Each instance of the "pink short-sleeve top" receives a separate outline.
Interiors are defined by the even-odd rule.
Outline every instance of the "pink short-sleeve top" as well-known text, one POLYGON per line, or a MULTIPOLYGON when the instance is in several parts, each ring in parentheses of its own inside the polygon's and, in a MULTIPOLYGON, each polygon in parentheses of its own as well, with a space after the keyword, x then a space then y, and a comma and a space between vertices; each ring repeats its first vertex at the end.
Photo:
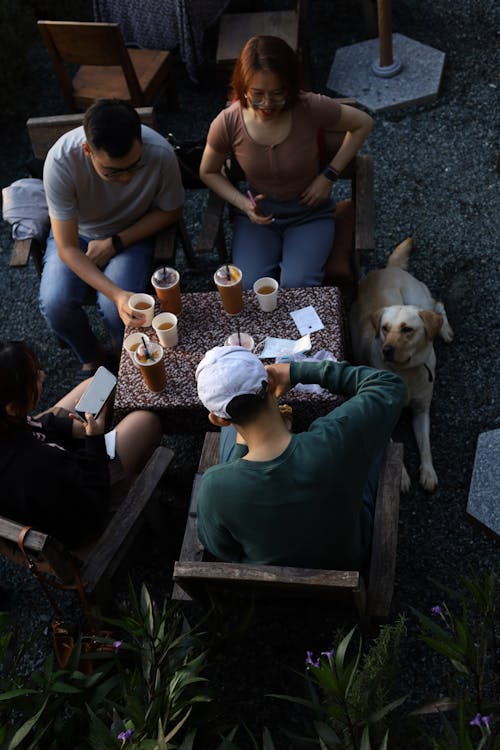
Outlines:
POLYGON ((301 92, 297 102, 292 109, 292 123, 290 133, 283 141, 275 145, 260 145, 249 136, 244 122, 241 104, 237 101, 221 112, 212 122, 207 137, 207 143, 218 153, 226 155, 233 151, 248 181, 257 192, 279 201, 293 200, 299 196, 318 174, 318 130, 321 128, 334 130, 340 118, 341 108, 338 102, 326 96, 307 92, 301 92))

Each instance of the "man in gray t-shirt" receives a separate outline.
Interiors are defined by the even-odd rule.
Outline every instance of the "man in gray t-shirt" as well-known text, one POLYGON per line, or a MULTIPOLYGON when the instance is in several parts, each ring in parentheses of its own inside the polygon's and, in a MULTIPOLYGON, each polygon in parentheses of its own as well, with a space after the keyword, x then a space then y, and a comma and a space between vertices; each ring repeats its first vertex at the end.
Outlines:
POLYGON ((82 375, 92 372, 105 356, 91 328, 82 307, 90 287, 97 291, 97 307, 118 349, 121 345, 124 324, 140 327, 143 316, 129 309, 128 300, 132 293, 145 290, 148 283, 155 234, 181 218, 184 195, 178 164, 172 147, 161 135, 141 124, 136 110, 124 101, 98 100, 85 114, 82 126, 63 135, 48 152, 44 168, 44 184, 51 222, 51 230, 45 255, 40 291, 41 310, 50 328, 72 347, 82 365, 82 375))

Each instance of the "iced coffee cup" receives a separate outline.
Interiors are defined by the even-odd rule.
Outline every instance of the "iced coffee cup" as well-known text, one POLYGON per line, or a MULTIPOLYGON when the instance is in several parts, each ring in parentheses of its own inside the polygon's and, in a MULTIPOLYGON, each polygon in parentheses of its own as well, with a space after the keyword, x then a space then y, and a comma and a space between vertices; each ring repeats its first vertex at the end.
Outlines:
POLYGON ((277 299, 279 286, 277 281, 273 278, 269 277, 263 277, 254 282, 253 289, 256 295, 261 310, 268 312, 275 310, 277 306, 277 299))
POLYGON ((134 332, 126 337, 124 340, 123 345, 125 349, 129 355, 134 365, 138 367, 134 360, 134 353, 143 342, 144 338, 146 342, 150 342, 148 336, 142 332, 134 332))
POLYGON ((214 275, 214 281, 220 294, 223 306, 226 312, 232 315, 238 314, 243 310, 242 289, 242 273, 240 269, 231 264, 227 264, 220 267, 214 275))
POLYGON ((180 277, 178 271, 168 266, 164 266, 155 270, 151 278, 151 282, 154 288, 162 309, 165 312, 169 312, 178 315, 181 311, 180 277))
POLYGON ((151 295, 143 293, 132 294, 128 301, 129 306, 133 311, 144 314, 144 321, 141 327, 147 327, 151 326, 152 321, 154 314, 155 299, 151 295))
POLYGON ((164 312, 154 317, 152 323, 153 328, 155 331, 162 346, 169 348, 177 345, 178 341, 177 317, 173 314, 168 312, 164 312))
POLYGON ((254 347, 254 341, 253 337, 249 334, 244 332, 230 334, 225 341, 225 346, 241 346, 248 349, 248 350, 253 351, 254 347))
POLYGON ((155 342, 150 340, 145 345, 141 344, 134 353, 134 362, 138 365, 145 383, 148 389, 153 392, 160 392, 166 387, 166 375, 165 364, 163 358, 163 347, 155 342))

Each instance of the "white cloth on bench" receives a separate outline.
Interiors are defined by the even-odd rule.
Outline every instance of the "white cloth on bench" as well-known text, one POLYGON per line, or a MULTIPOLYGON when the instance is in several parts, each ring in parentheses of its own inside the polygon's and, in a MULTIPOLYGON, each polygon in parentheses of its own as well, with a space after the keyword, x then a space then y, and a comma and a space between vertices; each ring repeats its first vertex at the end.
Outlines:
POLYGON ((42 180, 35 178, 23 178, 2 189, 3 209, 3 219, 12 225, 12 239, 22 239, 35 238, 41 241, 46 240, 50 224, 49 214, 42 180))

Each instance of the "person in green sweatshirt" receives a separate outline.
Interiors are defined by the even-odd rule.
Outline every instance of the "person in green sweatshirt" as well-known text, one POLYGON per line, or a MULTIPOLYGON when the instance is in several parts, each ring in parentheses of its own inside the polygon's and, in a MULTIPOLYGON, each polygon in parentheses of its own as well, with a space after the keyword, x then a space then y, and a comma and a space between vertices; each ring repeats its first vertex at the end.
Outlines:
POLYGON ((209 421, 223 428, 221 440, 226 460, 204 472, 198 495, 198 535, 205 548, 216 557, 224 561, 330 569, 361 569, 367 560, 371 541, 377 476, 381 456, 405 402, 406 386, 400 377, 390 372, 363 366, 355 367, 346 362, 296 362, 264 366, 256 356, 242 347, 227 346, 211 348, 197 367, 196 375, 199 398, 209 412, 209 421), (297 434, 290 433, 278 407, 278 399, 298 384, 317 384, 331 392, 349 397, 342 405, 312 423, 307 431, 297 434), (233 440, 233 447, 228 457, 227 444, 233 440))

